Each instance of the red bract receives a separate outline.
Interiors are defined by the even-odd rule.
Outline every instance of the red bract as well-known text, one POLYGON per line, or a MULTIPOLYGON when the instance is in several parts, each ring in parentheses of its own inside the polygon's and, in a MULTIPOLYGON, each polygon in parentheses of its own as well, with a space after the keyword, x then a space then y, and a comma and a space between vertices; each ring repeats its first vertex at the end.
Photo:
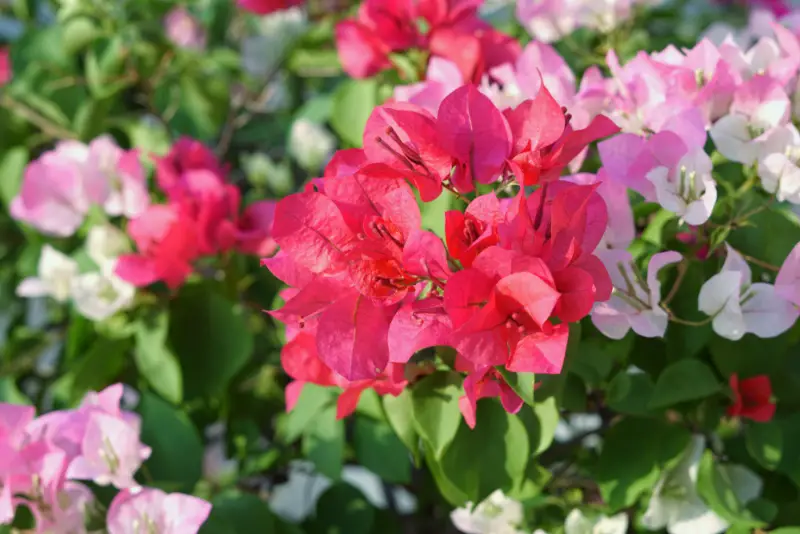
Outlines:
POLYGON ((138 254, 123 256, 117 269, 119 276, 138 287, 162 280, 173 289, 181 285, 193 269, 192 264, 198 257, 214 255, 234 248, 245 254, 268 255, 273 253, 276 246, 272 236, 275 203, 271 201, 257 202, 248 206, 240 216, 240 194, 238 188, 226 181, 225 169, 207 147, 198 141, 187 138, 180 138, 165 157, 156 157, 156 181, 168 199, 166 204, 154 205, 129 223, 128 230, 138 249, 138 254))
POLYGON ((306 0, 238 0, 238 5, 243 9, 260 15, 264 15, 276 11, 290 8, 291 7, 303 5, 306 0))
MULTIPOLYGON (((429 347, 450 346, 457 350, 458 369, 469 371, 461 406, 469 426, 474 425, 477 398, 499 395, 508 411, 517 411, 521 402, 494 367, 502 366, 510 372, 560 373, 566 351, 570 323, 585 317, 596 302, 610 298, 610 277, 594 252, 607 228, 608 212, 596 186, 554 181, 563 167, 593 138, 611 131, 602 120, 581 131, 573 132, 564 113, 540 82, 538 96, 505 115, 474 86, 463 86, 444 98, 436 116, 408 103, 389 103, 374 110, 365 127, 364 150, 344 150, 333 157, 321 179, 314 179, 304 191, 287 197, 276 205, 273 234, 282 251, 264 264, 292 287, 281 293, 287 304, 270 314, 287 325, 287 331, 313 344, 316 359, 332 372, 335 379, 305 363, 313 377, 307 379, 292 371, 298 380, 349 381, 340 399, 340 413, 349 413, 366 386, 397 394, 407 381, 391 378, 408 366, 414 354, 429 347), (434 200, 446 188, 456 193, 468 206, 445 213, 446 248, 437 235, 421 228, 422 219, 412 185, 423 202, 434 200), (529 179, 543 184, 529 196, 523 186, 514 199, 499 199, 494 192, 468 200, 477 183, 509 186, 529 179)), ((420 13, 434 21, 449 20, 460 8, 468 19, 471 8, 444 2, 420 2, 420 13)), ((406 12, 407 3, 392 3, 382 17, 397 17, 406 12)), ((393 30, 398 41, 408 36, 400 25, 393 30)))
POLYGON ((139 253, 120 256, 116 269, 117 276, 137 286, 146 286, 157 281, 163 281, 172 289, 179 287, 192 271, 192 263, 199 255, 199 236, 193 220, 178 207, 163 205, 152 205, 142 215, 128 224, 128 231, 137 246, 139 253))
POLYGON ((741 380, 735 372, 730 378, 729 383, 734 395, 734 404, 729 407, 727 412, 730 417, 744 417, 759 422, 768 422, 774 417, 776 406, 772 399, 772 391, 770 379, 765 374, 741 380))
POLYGON ((441 0, 368 0, 361 4, 357 18, 340 22, 336 28, 336 41, 340 59, 346 72, 355 78, 366 78, 391 67, 390 54, 413 48, 428 49, 432 55, 447 58, 457 65, 465 80, 479 82, 484 73, 493 67, 506 63, 513 63, 521 52, 521 48, 515 40, 498 32, 478 17, 477 10, 482 2, 471 0, 464 2, 441 0), (418 21, 424 21, 427 30, 423 31, 418 21))
POLYGON ((463 383, 465 395, 459 399, 459 408, 466 422, 470 428, 474 428, 476 423, 477 401, 483 398, 499 397, 504 408, 510 413, 517 413, 523 405, 523 401, 506 382, 500 373, 494 367, 485 367, 477 370, 467 361, 457 357, 455 369, 469 373, 463 383))
POLYGON ((9 50, 7 47, 0 47, 0 86, 7 84, 11 80, 12 76, 12 71, 9 50))

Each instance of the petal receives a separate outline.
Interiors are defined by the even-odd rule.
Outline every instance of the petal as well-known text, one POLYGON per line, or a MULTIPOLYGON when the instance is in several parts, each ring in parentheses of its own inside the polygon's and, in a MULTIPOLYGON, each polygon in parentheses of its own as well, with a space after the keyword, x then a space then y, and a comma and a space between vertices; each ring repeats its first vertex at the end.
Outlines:
POLYGON ((424 348, 447 345, 452 333, 452 327, 450 319, 444 312, 444 308, 426 310, 424 301, 404 304, 394 317, 390 325, 388 335, 389 362, 406 363, 418 351, 424 348))
POLYGON ((552 333, 547 334, 540 332, 527 335, 518 343, 506 367, 510 372, 530 372, 542 374, 558 374, 562 369, 568 343, 569 327, 565 322, 553 327, 552 333))
POLYGON ((425 278, 432 277, 445 280, 452 274, 447 261, 447 254, 441 239, 432 232, 420 230, 414 230, 408 238, 403 250, 403 265, 409 273, 425 278))
POLYGON ((741 306, 747 332, 752 333, 759 337, 770 338, 778 336, 792 327, 800 314, 795 307, 777 294, 773 285, 762 283, 755 283, 749 289, 741 306))

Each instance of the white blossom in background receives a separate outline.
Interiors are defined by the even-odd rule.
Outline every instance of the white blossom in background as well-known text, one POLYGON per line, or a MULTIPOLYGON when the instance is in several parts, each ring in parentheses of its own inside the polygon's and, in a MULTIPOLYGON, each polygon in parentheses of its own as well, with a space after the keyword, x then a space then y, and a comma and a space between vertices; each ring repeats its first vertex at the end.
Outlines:
POLYGON ((82 316, 97 321, 102 321, 112 316, 121 310, 129 308, 133 303, 136 291, 135 287, 114 274, 112 270, 108 268, 100 271, 85 273, 73 279, 71 292, 75 308, 82 316))
POLYGON ((285 55, 304 32, 308 26, 307 15, 302 8, 297 7, 278 11, 259 18, 254 34, 242 40, 242 64, 245 71, 255 77, 262 78, 271 74, 278 66, 285 55))
POLYGON ((114 264, 120 255, 131 251, 130 243, 127 235, 117 228, 111 225, 98 225, 91 228, 88 233, 86 241, 86 250, 89 257, 96 265, 102 269, 114 264))
POLYGON ((523 508, 521 503, 505 496, 502 491, 497 490, 474 508, 472 503, 467 503, 465 507, 454 510, 451 514, 451 520, 456 527, 465 534, 524 534, 517 528, 523 520, 523 508))
POLYGON ((624 512, 610 517, 600 515, 588 517, 579 509, 573 509, 568 515, 565 522, 565 534, 626 534, 628 526, 628 517, 624 512))
POLYGON ((332 134, 324 127, 312 121, 305 119, 299 119, 293 122, 289 136, 288 149, 291 156, 306 170, 314 172, 319 170, 327 163, 336 147, 336 141, 332 134))
POLYGON ((49 245, 44 245, 39 259, 37 276, 24 279, 16 289, 17 296, 29 298, 48 296, 59 302, 66 302, 71 295, 73 280, 78 274, 78 264, 71 258, 60 252, 49 245))
POLYGON ((800 313, 787 301, 777 294, 773 285, 764 283, 751 283, 752 277, 751 271, 745 259, 736 251, 726 244, 727 256, 721 271, 705 282, 699 293, 698 304, 700 311, 713 318, 712 327, 717 334, 728 339, 735 340, 741 339, 747 332, 763 338, 775 337, 792 327, 800 313))
MULTIPOLYGON (((671 469, 664 472, 655 487, 647 509, 641 521, 644 527, 651 530, 660 530, 666 528, 669 534, 717 534, 726 530, 729 524, 710 509, 699 495, 696 488, 699 466, 706 445, 705 438, 701 435, 694 435, 687 450, 677 465, 671 469)), ((724 469, 732 483, 732 490, 743 505, 759 496, 762 485, 760 478, 744 466, 726 465, 717 468, 724 469)))
POLYGON ((776 199, 781 202, 786 201, 796 204, 800 204, 800 141, 800 133, 792 123, 772 129, 765 137, 762 147, 762 153, 758 162, 758 172, 763 189, 768 192, 776 195, 776 199))
POLYGON ((705 223, 711 215, 717 199, 716 184, 712 176, 713 165, 709 157, 702 148, 694 148, 682 157, 676 167, 672 169, 661 166, 648 172, 647 179, 651 181, 655 187, 657 200, 662 207, 680 216, 687 224, 695 226, 705 223))
POLYGON ((207 426, 205 430, 205 434, 207 442, 203 458, 203 478, 218 484, 221 484, 232 479, 236 475, 238 468, 238 460, 228 457, 225 442, 225 432, 226 428, 225 423, 221 422, 207 426))

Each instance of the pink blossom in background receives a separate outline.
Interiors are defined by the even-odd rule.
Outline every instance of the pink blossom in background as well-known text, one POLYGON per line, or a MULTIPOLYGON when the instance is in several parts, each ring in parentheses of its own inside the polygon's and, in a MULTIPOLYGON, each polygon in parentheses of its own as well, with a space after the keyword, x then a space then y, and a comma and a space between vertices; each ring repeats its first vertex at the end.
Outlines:
POLYGON ((12 67, 10 59, 10 52, 8 47, 0 47, 0 86, 7 84, 12 78, 12 67))
POLYGON ((156 532, 160 534, 196 534, 211 512, 211 504, 199 498, 178 493, 168 494, 159 489, 139 488, 135 490, 125 490, 115 496, 109 508, 107 520, 107 529, 109 534, 137 534, 141 532, 156 532))
POLYGON ((800 309, 800 243, 794 247, 785 260, 779 271, 775 281, 775 287, 776 293, 799 309, 800 309))
POLYGON ((303 5, 306 0, 237 0, 238 6, 243 9, 260 15, 265 15, 275 11, 277 11, 303 5))
POLYGON ((208 515, 210 504, 197 498, 176 494, 164 497, 159 490, 142 489, 133 477, 143 461, 150 456, 150 449, 139 441, 141 423, 138 415, 119 408, 124 386, 115 384, 102 391, 88 393, 78 408, 47 413, 36 418, 34 407, 0 404, 0 524, 10 524, 14 517, 16 507, 23 503, 29 508, 36 522, 35 532, 85 532, 86 514, 95 499, 92 492, 77 480, 88 480, 100 485, 111 484, 122 490, 112 504, 108 523, 113 532, 132 534, 138 532, 132 520, 136 518, 151 518, 159 533, 195 534, 208 515), (137 500, 135 505, 124 505, 132 494, 151 496, 137 500))
POLYGON ((172 43, 181 48, 200 50, 204 49, 206 45, 206 33, 204 28, 199 22, 185 7, 179 6, 171 10, 166 16, 164 20, 164 25, 166 36, 172 43))
POLYGON ((426 0, 416 3, 405 0, 388 3, 382 0, 368 0, 361 4, 357 17, 340 22, 336 28, 336 41, 340 59, 345 71, 354 78, 366 78, 391 67, 390 54, 413 48, 422 48, 430 51, 432 57, 442 57, 457 66, 464 81, 479 82, 484 73, 495 66, 514 61, 521 50, 517 41, 497 31, 478 17, 477 10, 482 1, 469 0, 456 4, 434 0, 426 0), (424 20, 428 28, 425 32, 421 31, 417 20, 424 20))
POLYGON ((64 141, 29 164, 25 171, 20 192, 11 203, 11 215, 16 219, 29 224, 46 234, 62 237, 70 236, 79 228, 92 205, 102 206, 109 215, 133 217, 141 213, 149 203, 149 197, 144 170, 135 151, 126 151, 118 147, 110 136, 101 136, 87 145, 74 141, 64 141))

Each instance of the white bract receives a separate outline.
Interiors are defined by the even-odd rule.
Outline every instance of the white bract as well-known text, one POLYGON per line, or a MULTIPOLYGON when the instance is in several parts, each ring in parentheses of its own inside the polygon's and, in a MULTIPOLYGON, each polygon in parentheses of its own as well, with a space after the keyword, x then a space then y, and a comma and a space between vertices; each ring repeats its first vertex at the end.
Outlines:
POLYGON ((758 105, 751 115, 734 112, 724 116, 713 124, 709 132, 719 152, 730 160, 747 165, 751 165, 758 159, 762 152, 762 145, 765 139, 764 134, 781 123, 788 110, 788 101, 774 100, 768 100, 758 105))
MULTIPOLYGON (((660 530, 666 528, 669 534, 718 534, 728 528, 728 523, 711 510, 700 497, 696 489, 699 467, 705 448, 705 438, 701 435, 695 435, 679 463, 673 468, 664 472, 655 487, 647 509, 641 521, 644 527, 651 530, 660 530)), ((724 470, 732 484, 732 489, 739 501, 745 504, 759 495, 761 490, 761 479, 744 467, 736 465, 727 465, 717 468, 724 470)))
POLYGON ((624 512, 610 517, 599 515, 592 517, 585 516, 579 509, 573 509, 568 515, 565 522, 565 534, 626 534, 628 526, 628 517, 624 512))
POLYGON ((42 249, 38 264, 38 276, 24 279, 16 289, 17 296, 30 298, 48 296, 59 302, 64 302, 68 300, 71 294, 73 279, 78 275, 78 265, 74 260, 47 244, 42 249))
POLYGON ((121 230, 111 225, 99 225, 93 227, 89 230, 86 242, 86 249, 88 255, 96 265, 102 269, 106 268, 115 262, 120 255, 130 251, 130 245, 127 237, 121 230))
POLYGON ((775 195, 778 201, 786 201, 796 204, 800 204, 800 145, 800 133, 792 123, 772 129, 765 137, 758 165, 759 176, 764 190, 775 195))
POLYGON ((699 294, 698 303, 699 309, 712 318, 712 327, 718 335, 733 340, 741 339, 747 332, 763 338, 776 337, 790 328, 798 318, 798 312, 792 305, 777 294, 773 285, 764 283, 751 283, 751 272, 749 266, 740 254, 726 244, 727 256, 721 272, 706 281, 699 294))
POLYGON ((74 304, 78 312, 85 317, 97 321, 103 320, 113 315, 117 312, 132 305, 135 294, 135 287, 113 274, 109 268, 104 271, 86 273, 74 278, 72 286, 72 295, 74 304))
POLYGON ((664 166, 658 167, 648 172, 647 177, 655 186, 657 200, 662 207, 679 215, 687 224, 695 226, 702 224, 707 221, 711 214, 717 199, 716 185, 712 175, 713 164, 708 156, 702 148, 694 148, 681 158, 676 168, 670 169, 664 166))
POLYGON ((454 510, 451 514, 451 519, 456 527, 465 534, 523 534, 516 528, 523 521, 523 509, 520 503, 505 496, 502 491, 497 490, 473 509, 472 503, 468 503, 465 507, 454 510))
POLYGON ((631 328, 639 335, 646 337, 663 337, 668 323, 668 314, 660 307, 661 295, 661 285, 658 279, 658 272, 667 265, 681 261, 682 257, 678 252, 670 251, 656 254, 650 259, 646 281, 635 271, 630 253, 623 250, 608 250, 595 252, 605 265, 610 275, 614 288, 611 299, 596 304, 592 311, 592 322, 603 334, 612 339, 622 339, 631 328))
POLYGON ((312 121, 305 119, 298 119, 293 124, 290 131, 288 145, 288 151, 301 167, 310 171, 318 171, 327 163, 336 147, 335 137, 322 126, 312 121))

